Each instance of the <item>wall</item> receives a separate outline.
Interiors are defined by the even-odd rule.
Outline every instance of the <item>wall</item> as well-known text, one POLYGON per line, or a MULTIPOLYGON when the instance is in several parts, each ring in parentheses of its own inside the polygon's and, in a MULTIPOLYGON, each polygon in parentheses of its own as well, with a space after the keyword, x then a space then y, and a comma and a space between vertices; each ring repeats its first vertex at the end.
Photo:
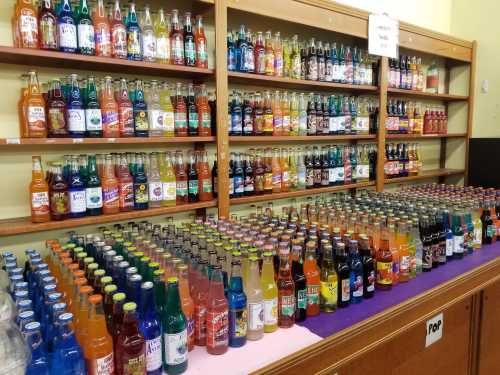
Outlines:
POLYGON ((500 61, 500 55, 498 51, 498 37, 500 30, 497 17, 498 9, 498 1, 492 0, 481 0, 480 6, 471 6, 471 2, 467 0, 453 0, 451 10, 451 25, 450 34, 468 40, 476 40, 478 44, 477 53, 477 59, 474 118, 472 136, 476 138, 490 137, 500 137, 500 128, 497 124, 500 116, 500 104, 498 100, 500 93, 500 77, 497 71, 500 61), (484 80, 488 80, 488 93, 483 93, 481 89, 484 80))

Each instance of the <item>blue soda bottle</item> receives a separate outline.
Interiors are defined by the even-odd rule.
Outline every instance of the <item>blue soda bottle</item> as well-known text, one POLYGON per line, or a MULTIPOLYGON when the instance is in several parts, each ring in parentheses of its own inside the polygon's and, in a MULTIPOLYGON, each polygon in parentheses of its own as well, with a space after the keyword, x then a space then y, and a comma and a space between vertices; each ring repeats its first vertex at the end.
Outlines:
POLYGON ((350 264, 350 291, 351 295, 350 297, 351 303, 360 303, 363 298, 363 265, 359 254, 358 247, 358 240, 351 240, 349 245, 350 257, 349 256, 350 264))
POLYGON ((140 315, 139 328, 146 342, 146 365, 147 375, 162 375, 162 362, 161 339, 161 328, 156 309, 154 294, 154 284, 148 280, 141 285, 140 315))
POLYGON ((47 339, 46 339, 49 356, 51 356, 54 351, 55 343, 57 339, 58 333, 58 323, 59 325, 58 316, 66 312, 67 306, 66 302, 59 302, 52 305, 52 307, 49 316, 50 321, 47 323, 47 327, 43 328, 47 330, 47 339))
POLYGON ((23 331, 25 326, 29 323, 35 321, 35 315, 34 311, 31 310, 27 310, 17 314, 16 321, 16 322, 19 327, 21 331, 23 331))
POLYGON ((68 102, 67 100, 66 112, 68 128, 70 137, 84 137, 86 130, 86 125, 84 105, 78 81, 78 74, 71 74, 69 78, 70 78, 70 88, 68 102))
POLYGON ((62 293, 58 292, 53 292, 48 294, 43 307, 40 322, 42 326, 41 330, 45 346, 48 350, 49 340, 49 332, 51 328, 52 324, 51 316, 52 312, 53 306, 61 301, 62 297, 62 293))
POLYGON ((70 204, 70 210, 69 217, 74 218, 82 217, 86 215, 86 200, 85 183, 83 178, 80 173, 80 170, 78 164, 78 158, 74 155, 71 160, 71 165, 69 182, 68 187, 69 196, 70 204))
POLYGON ((58 331, 57 340, 55 340, 54 350, 51 371, 51 375, 85 375, 86 373, 84 357, 82 350, 75 337, 74 332, 70 326, 73 320, 73 313, 63 313, 58 316, 58 331))
POLYGON ((31 299, 26 299, 16 302, 16 306, 18 314, 23 312, 24 311, 34 310, 33 309, 33 304, 31 299))
POLYGON ((127 29, 127 41, 128 39, 127 55, 129 60, 140 61, 143 59, 142 46, 142 36, 141 29, 138 22, 137 14, 135 8, 135 4, 133 1, 130 5, 129 11, 127 17, 127 21, 126 25, 127 29))
POLYGON ((243 286, 241 272, 241 263, 239 259, 239 253, 233 253, 233 258, 231 271, 230 286, 228 294, 229 316, 229 347, 241 347, 246 343, 247 323, 247 299, 245 294, 243 291, 243 286))
POLYGON ((77 50, 77 29, 75 20, 72 9, 70 0, 64 0, 63 4, 62 4, 58 19, 58 28, 59 42, 60 50, 64 52, 75 53, 77 50))
POLYGON ((233 39, 233 35, 231 31, 229 31, 227 35, 227 62, 228 70, 231 71, 236 71, 236 56, 235 45, 233 39))
POLYGON ((49 365, 46 352, 44 348, 43 341, 40 330, 41 326, 39 322, 34 321, 25 325, 23 335, 30 351, 31 351, 31 360, 26 370, 26 375, 49 375, 49 365))
POLYGON ((129 262, 125 261, 123 261, 119 263, 118 268, 118 277, 117 279, 113 279, 117 280, 118 292, 125 293, 126 291, 126 269, 129 268, 129 262))
POLYGON ((49 283, 47 284, 42 286, 42 291, 39 295, 37 300, 35 303, 35 313, 36 317, 41 319, 43 308, 44 310, 44 305, 45 299, 48 294, 56 291, 57 285, 54 283, 49 283))

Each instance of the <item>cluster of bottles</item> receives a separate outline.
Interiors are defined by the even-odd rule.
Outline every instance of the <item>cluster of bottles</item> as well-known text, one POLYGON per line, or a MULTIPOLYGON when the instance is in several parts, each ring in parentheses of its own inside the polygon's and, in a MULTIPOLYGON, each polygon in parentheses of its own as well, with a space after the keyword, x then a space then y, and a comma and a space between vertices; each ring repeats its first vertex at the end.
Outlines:
POLYGON ((138 17, 134 2, 129 3, 128 10, 122 10, 119 0, 115 0, 107 12, 103 0, 98 0, 93 10, 88 0, 80 0, 74 11, 71 0, 42 0, 38 9, 33 0, 17 0, 12 21, 14 45, 23 48, 37 48, 105 57, 207 68, 208 64, 207 42, 203 25, 202 16, 196 16, 195 26, 193 26, 190 12, 185 13, 183 27, 179 19, 179 10, 173 9, 170 15, 160 8, 156 16, 152 16, 149 6, 145 5, 142 17, 138 17), (122 17, 122 12, 127 13, 126 17, 122 17))
POLYGON ((378 117, 378 107, 366 97, 362 98, 339 95, 322 96, 310 93, 308 99, 303 92, 299 94, 292 92, 289 97, 288 92, 275 91, 273 95, 268 91, 243 94, 243 101, 239 92, 234 91, 229 99, 228 112, 229 110, 228 123, 229 134, 233 136, 248 135, 302 136, 307 135, 328 135, 357 134, 362 135, 376 132, 378 117))
POLYGON ((344 146, 336 145, 317 147, 306 147, 305 153, 299 148, 250 149, 247 154, 231 153, 229 176, 229 191, 231 199, 246 196, 276 193, 369 181, 375 179, 377 153, 375 145, 365 145, 355 146, 344 146))
POLYGON ((131 84, 124 78, 113 81, 112 77, 105 76, 98 91, 98 80, 93 76, 88 76, 81 88, 78 74, 71 74, 68 78, 51 80, 47 94, 41 92, 36 71, 30 71, 28 87, 22 89, 19 107, 21 133, 22 137, 104 137, 108 138, 133 137, 211 136, 216 121, 211 114, 215 112, 215 100, 209 100, 205 84, 195 86, 189 82, 186 91, 184 85, 178 81, 175 86, 175 94, 171 96, 170 86, 167 82, 151 81, 146 83, 138 79, 131 84))
POLYGON ((387 132, 393 134, 447 134, 448 126, 448 117, 444 106, 428 106, 425 110, 425 114, 422 109, 423 104, 419 102, 407 101, 396 99, 389 99, 387 105, 387 116, 385 126, 387 132))
POLYGON ((378 61, 360 48, 341 45, 337 48, 337 43, 323 43, 312 38, 307 42, 300 42, 297 34, 290 39, 281 39, 281 32, 276 32, 273 37, 271 31, 253 33, 242 24, 239 31, 228 31, 227 41, 228 49, 227 62, 229 70, 295 79, 330 82, 359 85, 377 85, 378 79, 378 61))
POLYGON ((415 143, 411 144, 407 143, 400 143, 396 144, 388 143, 385 146, 384 174, 386 178, 406 177, 409 176, 418 175, 422 170, 422 161, 419 144, 415 143))
POLYGON ((425 86, 424 71, 420 57, 413 56, 413 57, 401 55, 399 59, 389 59, 388 64, 389 69, 388 74, 388 87, 393 88, 403 89, 417 91, 425 91, 425 86))
POLYGON ((216 178, 209 167, 207 153, 203 151, 189 151, 189 163, 184 163, 182 151, 176 151, 173 155, 169 153, 134 154, 80 155, 66 155, 64 162, 55 162, 51 164, 47 176, 43 173, 40 156, 34 156, 32 178, 30 185, 31 219, 35 223, 87 216, 92 216, 167 206, 172 206, 213 199, 213 180, 216 178))

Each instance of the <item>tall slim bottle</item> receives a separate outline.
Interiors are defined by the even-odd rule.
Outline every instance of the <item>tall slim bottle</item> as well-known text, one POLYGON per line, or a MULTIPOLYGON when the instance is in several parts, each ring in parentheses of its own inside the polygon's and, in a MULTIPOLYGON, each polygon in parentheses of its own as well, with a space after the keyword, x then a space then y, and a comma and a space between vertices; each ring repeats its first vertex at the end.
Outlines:
POLYGON ((97 5, 92 16, 94 28, 95 36, 95 47, 97 56, 106 57, 111 57, 111 35, 110 24, 106 13, 104 4, 104 0, 98 0, 97 5))
POLYGON ((111 37, 111 56, 114 58, 127 59, 128 52, 127 35, 127 29, 123 22, 119 0, 115 0, 112 19, 110 19, 111 37))
POLYGON ((105 164, 103 173, 102 178, 102 187, 103 205, 102 210, 104 214, 112 214, 120 212, 119 201, 119 182, 115 174, 115 165, 114 167, 112 156, 108 154, 105 157, 105 164))
POLYGON ((320 310, 326 312, 331 312, 336 311, 338 299, 338 277, 333 260, 332 247, 329 243, 323 250, 321 269, 320 274, 320 310))
POLYGON ((148 180, 149 202, 149 208, 156 207, 160 207, 163 196, 162 184, 159 167, 158 166, 158 159, 159 155, 155 152, 154 152, 149 155, 149 163, 148 180))
POLYGON ((41 160, 40 156, 32 156, 32 178, 29 189, 30 193, 31 211, 31 219, 33 223, 50 222, 49 190, 49 187, 42 169, 41 160))
POLYGON ((141 28, 139 24, 134 2, 130 2, 129 11, 127 17, 126 29, 127 35, 127 59, 132 60, 138 61, 143 60, 142 32, 141 28))
POLYGON ((149 6, 147 4, 144 8, 144 14, 142 22, 142 40, 141 40, 143 51, 143 57, 144 61, 153 62, 156 60, 156 49, 157 51, 156 43, 157 43, 149 6))
POLYGON ((206 318, 206 343, 207 353, 215 355, 223 354, 228 350, 229 339, 228 334, 229 330, 228 315, 228 303, 224 294, 224 286, 222 268, 220 264, 216 264, 212 270, 208 292, 206 318))
POLYGON ((130 137, 134 136, 134 127, 133 106, 129 96, 127 81, 125 78, 121 78, 119 84, 120 86, 116 96, 116 102, 118 106, 118 114, 119 136, 122 137, 130 137))
POLYGON ((281 249, 280 255, 280 263, 277 283, 278 293, 278 326, 281 328, 288 328, 293 326, 295 321, 295 293, 293 280, 291 274, 289 259, 289 250, 285 249, 281 249))
POLYGON ((148 107, 145 98, 144 89, 142 80, 136 80, 135 85, 135 97, 133 103, 133 113, 135 130, 134 133, 136 137, 148 137, 150 125, 148 119, 148 107))
POLYGON ((71 137, 84 137, 85 133, 85 113, 82 100, 81 93, 78 81, 78 74, 71 74, 70 77, 71 83, 69 97, 67 103, 67 109, 66 113, 69 133, 71 137))
POLYGON ((185 65, 184 44, 184 38, 181 26, 179 20, 179 14, 177 9, 173 9, 171 15, 171 27, 170 38, 171 52, 170 63, 177 65, 185 65))
POLYGON ((102 137, 103 135, 102 116, 99 102, 98 97, 96 84, 94 76, 89 76, 87 80, 86 95, 85 122, 86 126, 86 136, 91 137, 102 137))
POLYGON ((233 260, 231 264, 231 272, 230 287, 228 293, 229 317, 229 346, 234 347, 242 347, 246 342, 248 313, 247 312, 247 298, 243 290, 243 281, 241 273, 241 263, 239 259, 239 252, 237 256, 233 255, 233 260))
POLYGON ((83 55, 95 55, 95 34, 90 8, 88 4, 87 0, 80 0, 78 10, 77 34, 78 44, 78 52, 83 55))
POLYGON ((145 340, 145 361, 146 365, 145 367, 147 375, 161 375, 162 371, 161 331, 161 318, 157 313, 157 302, 155 298, 153 282, 148 281, 141 284, 141 289, 139 329, 145 340))
POLYGON ((208 68, 208 57, 207 42, 204 29, 202 17, 201 15, 196 15, 196 24, 194 33, 195 37, 196 47, 196 66, 200 68, 208 68))
POLYGON ((70 0, 64 0, 61 6, 61 9, 58 16, 58 25, 59 45, 59 49, 63 52, 74 53, 77 51, 78 47, 77 28, 70 0))
MULTIPOLYGON (((179 290, 181 301, 182 309, 186 319, 187 332, 188 338, 188 350, 190 351, 194 349, 194 303, 189 291, 190 289, 189 285, 188 270, 188 266, 185 264, 179 264, 176 268, 177 275, 179 280, 179 290)), ((208 317, 207 319, 207 330, 208 328, 208 317)), ((208 305, 207 307, 207 314, 208 312, 208 305)))
POLYGON ((247 301, 248 321, 247 338, 250 340, 258 340, 262 338, 264 332, 263 309, 263 294, 259 274, 259 259, 255 256, 249 256, 249 279, 247 285, 247 301))
POLYGON ((125 375, 131 373, 146 374, 146 347, 145 340, 139 329, 139 324, 137 316, 137 304, 133 302, 128 302, 123 305, 124 316, 119 335, 116 340, 116 359, 116 373, 125 375))
POLYGON ((171 99, 169 86, 166 81, 163 85, 160 95, 160 101, 163 118, 162 120, 163 126, 163 132, 162 136, 169 137, 173 137, 175 134, 175 119, 174 108, 171 99))
POLYGON ((41 5, 41 9, 38 18, 38 30, 40 37, 38 38, 32 38, 37 31, 36 28, 36 18, 29 12, 22 12, 21 28, 23 28, 25 38, 24 39, 26 45, 20 47, 29 48, 31 46, 35 46, 38 39, 39 39, 39 45, 40 49, 51 50, 59 50, 59 42, 57 32, 57 16, 54 10, 52 0, 44 0, 41 5))
POLYGON ((66 119, 66 104, 62 93, 60 80, 52 80, 51 83, 47 104, 47 110, 48 114, 47 119, 48 137, 65 137, 69 136, 66 119))
POLYGON ((143 210, 148 208, 149 195, 148 190, 148 183, 147 176, 145 172, 142 154, 137 154, 137 165, 136 170, 134 176, 134 181, 133 185, 134 189, 134 210, 143 210))
POLYGON ((162 185, 162 197, 161 206, 174 206, 176 203, 176 177, 175 172, 173 167, 170 153, 166 153, 165 160, 161 164, 160 173, 160 177, 162 185))
POLYGON ((164 135, 165 129, 165 125, 163 121, 164 117, 162 110, 161 101, 159 82, 153 79, 150 84, 148 107, 148 118, 150 127, 149 136, 154 137, 160 137, 164 135))
POLYGON ((113 88, 112 77, 106 76, 104 79, 103 87, 101 93, 101 103, 102 125, 103 136, 113 138, 118 137, 122 134, 128 134, 124 132, 126 131, 121 131, 120 127, 119 116, 119 107, 116 101, 113 88))

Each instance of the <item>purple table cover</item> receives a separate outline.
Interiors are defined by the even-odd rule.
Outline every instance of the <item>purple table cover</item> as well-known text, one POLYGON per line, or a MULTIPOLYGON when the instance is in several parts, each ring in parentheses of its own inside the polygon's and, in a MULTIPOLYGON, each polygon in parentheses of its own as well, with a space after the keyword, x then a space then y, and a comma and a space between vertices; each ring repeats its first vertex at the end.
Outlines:
POLYGON ((381 312, 438 286, 500 256, 500 241, 494 244, 483 246, 480 250, 474 251, 473 255, 467 255, 461 260, 452 260, 430 272, 423 273, 406 283, 400 283, 392 288, 390 291, 382 291, 376 290, 373 299, 364 300, 359 304, 352 304, 346 308, 338 309, 333 313, 322 313, 318 316, 306 319, 305 321, 297 324, 309 329, 312 332, 324 338, 332 335, 381 312))

